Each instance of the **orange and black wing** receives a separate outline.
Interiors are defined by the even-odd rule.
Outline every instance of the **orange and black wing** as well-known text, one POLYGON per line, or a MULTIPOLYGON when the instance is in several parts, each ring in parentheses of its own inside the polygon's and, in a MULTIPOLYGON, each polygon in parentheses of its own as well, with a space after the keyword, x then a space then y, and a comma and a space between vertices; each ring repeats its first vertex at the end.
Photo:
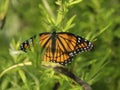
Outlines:
MULTIPOLYGON (((30 39, 26 40, 22 43, 21 42, 20 49, 26 52, 28 48, 29 50, 30 46, 34 45, 34 43, 35 41, 40 41, 42 39, 40 38, 45 39, 43 41, 44 45, 46 46, 47 43, 45 43, 44 42, 46 42, 46 41, 48 38, 50 34, 51 33, 45 32, 47 33, 43 33, 39 34, 39 40, 34 40, 36 39, 36 36, 31 37, 30 39)), ((41 42, 39 42, 39 43, 40 43, 41 42)), ((40 44, 40 46, 41 46, 41 45, 40 44)))
MULTIPOLYGON (((81 52, 83 52, 91 50, 93 46, 89 41, 79 36, 77 36, 71 33, 63 32, 59 32, 61 33, 44 33, 40 34, 40 40, 39 40, 40 42, 39 43, 42 49, 45 49, 43 56, 43 61, 49 61, 59 63, 63 65, 64 65, 71 62, 71 61, 75 55, 81 52)), ((26 51, 26 49, 30 47, 30 42, 32 42, 34 37, 33 37, 29 40, 27 40, 21 44, 21 50, 26 51)))

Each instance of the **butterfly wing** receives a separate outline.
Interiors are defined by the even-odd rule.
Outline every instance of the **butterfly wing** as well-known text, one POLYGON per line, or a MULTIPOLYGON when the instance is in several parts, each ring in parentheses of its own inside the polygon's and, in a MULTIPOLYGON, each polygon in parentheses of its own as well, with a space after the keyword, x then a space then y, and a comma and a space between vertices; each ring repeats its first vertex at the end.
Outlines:
MULTIPOLYGON (((49 61, 59 63, 63 65, 64 65, 71 62, 71 61, 75 55, 81 52, 83 52, 91 50, 93 46, 89 41, 79 36, 77 36, 71 33, 63 32, 59 32, 61 33, 54 33, 57 35, 53 36, 55 35, 48 33, 42 33, 40 34, 40 38, 39 43, 41 48, 44 49, 45 49, 43 56, 43 61, 49 61), (54 39, 51 38, 53 37, 54 39), (53 51, 54 48, 54 53, 53 51)), ((26 51, 26 49, 30 47, 30 43, 34 41, 32 40, 36 37, 35 36, 33 37, 29 40, 24 41, 21 45, 20 48, 21 46, 21 50, 26 51)))
MULTIPOLYGON (((20 49, 26 52, 28 48, 29 50, 30 46, 32 46, 34 44, 36 37, 37 36, 34 36, 30 38, 31 39, 25 40, 22 44, 21 42, 20 49)), ((44 48, 46 45, 48 43, 44 43, 45 42, 47 42, 45 41, 49 38, 49 34, 51 33, 46 32, 44 33, 39 34, 39 42, 40 44, 40 40, 44 40, 43 41, 44 44, 45 45, 44 48)), ((39 45, 42 46, 43 46, 43 45, 39 45)), ((37 41, 37 40, 36 39, 36 41, 37 41)))
POLYGON ((66 63, 66 60, 64 60, 63 64, 65 64, 70 63, 73 57, 79 53, 82 52, 88 51, 92 49, 93 47, 93 45, 91 44, 92 43, 87 40, 79 36, 75 35, 71 33, 64 32, 60 32, 58 35, 58 37, 60 48, 65 54, 66 52, 66 54, 69 58, 66 63))
POLYGON ((63 46, 65 46, 65 47, 69 53, 73 53, 76 54, 82 52, 88 51, 92 49, 93 48, 93 44, 91 44, 91 42, 79 36, 75 35, 71 33, 70 33, 63 32, 59 33, 59 39, 63 42, 63 46))

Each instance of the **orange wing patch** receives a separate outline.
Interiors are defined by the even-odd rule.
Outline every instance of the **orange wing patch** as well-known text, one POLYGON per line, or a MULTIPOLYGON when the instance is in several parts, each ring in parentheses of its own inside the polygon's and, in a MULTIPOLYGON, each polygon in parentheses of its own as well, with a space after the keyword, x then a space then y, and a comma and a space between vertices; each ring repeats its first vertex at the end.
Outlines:
MULTIPOLYGON (((43 61, 49 61, 58 63, 63 64, 70 62, 70 59, 71 61, 73 57, 69 56, 68 53, 68 49, 69 51, 73 49, 73 45, 69 46, 68 46, 70 42, 68 40, 67 42, 62 38, 58 39, 57 37, 56 42, 56 46, 54 46, 55 48, 55 52, 53 55, 52 50, 52 45, 51 47, 52 43, 51 45, 52 41, 50 40, 46 43, 50 46, 46 47, 46 50, 43 57, 43 61), (71 46, 72 49, 70 49, 71 46)), ((41 45, 43 43, 41 40, 41 45)))
POLYGON ((59 43, 61 43, 62 42, 62 44, 61 44, 62 46, 61 47, 65 46, 63 47, 69 52, 74 50, 77 43, 77 38, 74 38, 76 37, 68 34, 59 34, 59 39, 60 39, 59 43), (60 41, 61 41, 61 42, 60 42, 60 41))

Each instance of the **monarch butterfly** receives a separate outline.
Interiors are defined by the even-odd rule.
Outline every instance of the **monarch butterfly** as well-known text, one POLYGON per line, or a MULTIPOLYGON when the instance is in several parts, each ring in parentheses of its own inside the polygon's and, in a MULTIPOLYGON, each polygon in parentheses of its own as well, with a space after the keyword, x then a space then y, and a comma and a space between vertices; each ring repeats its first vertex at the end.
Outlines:
MULTIPOLYGON (((93 44, 87 40, 79 36, 75 35, 71 33, 65 32, 60 32, 56 33, 55 31, 51 33, 47 32, 39 34, 39 43, 41 48, 44 49, 45 49, 45 51, 43 55, 43 61, 48 61, 58 63, 64 65, 65 65, 71 62, 74 56, 81 52, 83 52, 91 50, 93 48, 93 44)), ((30 47, 30 43, 33 43, 33 39, 37 37, 35 36, 33 37, 32 37, 28 40, 24 41, 20 46, 20 49, 24 51, 26 51, 27 48, 30 47)))

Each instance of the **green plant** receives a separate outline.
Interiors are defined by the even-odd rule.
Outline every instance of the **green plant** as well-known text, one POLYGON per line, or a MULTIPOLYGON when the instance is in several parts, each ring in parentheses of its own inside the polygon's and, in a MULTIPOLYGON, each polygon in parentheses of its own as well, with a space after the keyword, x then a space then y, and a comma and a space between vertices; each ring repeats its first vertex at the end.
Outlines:
MULTIPOLYGON (((0 52, 0 89, 3 90, 33 90, 51 90, 57 86, 58 86, 58 90, 82 90, 82 86, 78 83, 80 80, 83 81, 94 88, 98 90, 113 90, 117 86, 113 83, 116 82, 118 85, 116 90, 119 90, 119 81, 120 83, 119 77, 120 73, 119 72, 119 49, 118 51, 119 45, 119 15, 119 6, 117 5, 117 0, 114 2, 115 4, 111 4, 112 0, 110 0, 111 2, 93 0, 89 1, 85 0, 57 0, 56 2, 47 0, 35 1, 31 1, 27 0, 23 2, 18 0, 15 4, 17 8, 15 8, 14 3, 10 14, 8 12, 8 18, 10 21, 7 22, 11 24, 6 24, 6 26, 3 35, 0 31, 0 37, 1 43, 4 35, 4 40, 3 44, 0 44, 0 50, 5 52, 0 52), (93 51, 77 55, 74 59, 72 63, 68 65, 63 68, 56 64, 52 65, 51 63, 42 63, 41 56, 42 58, 42 53, 40 53, 40 48, 37 43, 26 53, 22 52, 19 48, 21 42, 25 40, 26 38, 30 37, 35 33, 47 31, 51 32, 54 28, 57 32, 62 31, 67 32, 71 32, 75 34, 80 33, 77 35, 83 36, 89 40, 94 44, 94 49, 93 51), (19 32, 17 33, 14 32, 14 28, 9 28, 15 25, 13 24, 17 24, 19 32), (10 33, 11 32, 15 34, 13 39, 11 41, 12 36, 8 35, 9 31, 5 31, 11 29, 10 33), (39 9, 35 9, 38 3, 39 1, 39 9), (7 51, 9 42, 10 43, 9 52, 7 51), (11 23, 11 16, 14 21, 11 23), (74 80, 78 77, 78 81, 74 80), (7 41, 7 45, 5 45, 6 43, 7 41), (20 22, 18 23, 15 22, 20 22)), ((86 84, 81 84, 84 85, 86 84)))

